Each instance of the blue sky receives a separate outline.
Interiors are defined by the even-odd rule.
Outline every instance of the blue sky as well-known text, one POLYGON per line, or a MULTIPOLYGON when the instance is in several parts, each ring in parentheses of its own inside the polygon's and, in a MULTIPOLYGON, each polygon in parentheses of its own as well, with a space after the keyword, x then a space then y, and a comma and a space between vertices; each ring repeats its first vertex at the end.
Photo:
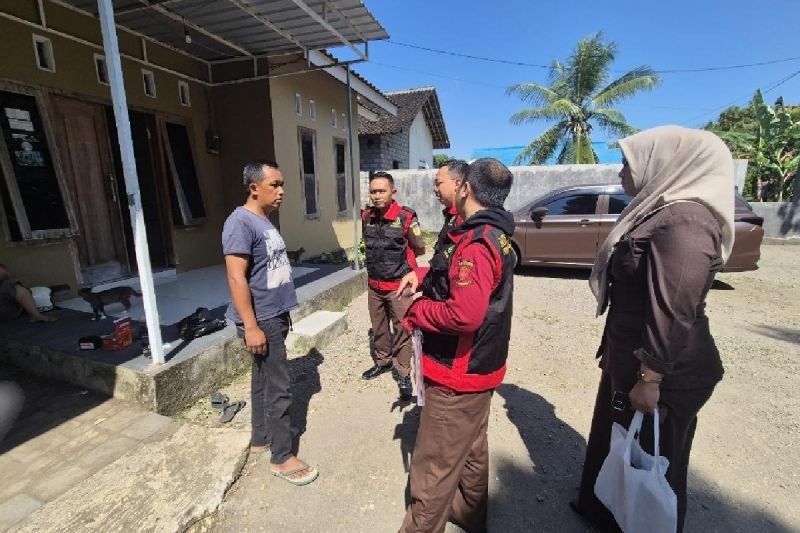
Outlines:
MULTIPOLYGON (((565 59, 579 39, 599 30, 619 46, 614 74, 644 64, 660 70, 734 65, 800 56, 796 21, 800 20, 800 0, 633 0, 550 2, 531 0, 446 0, 365 0, 368 7, 388 31, 392 41, 487 57, 547 65, 553 59, 565 59)), ((504 89, 510 84, 527 81, 546 83, 546 70, 493 63, 440 55, 384 42, 370 43, 370 62, 354 68, 385 91, 430 85, 437 88, 452 146, 446 153, 465 158, 476 148, 526 144, 547 127, 545 123, 511 126, 507 119, 524 105, 517 99, 505 95, 504 89)), ((800 69, 800 59, 764 66, 717 72, 663 74, 663 83, 651 93, 643 93, 620 106, 631 124, 643 128, 670 123, 699 127, 732 102, 746 103, 756 88, 766 88, 800 69)), ((764 96, 769 103, 782 94, 787 103, 800 103, 800 74, 764 96)), ((348 54, 335 50, 342 59, 348 54)))

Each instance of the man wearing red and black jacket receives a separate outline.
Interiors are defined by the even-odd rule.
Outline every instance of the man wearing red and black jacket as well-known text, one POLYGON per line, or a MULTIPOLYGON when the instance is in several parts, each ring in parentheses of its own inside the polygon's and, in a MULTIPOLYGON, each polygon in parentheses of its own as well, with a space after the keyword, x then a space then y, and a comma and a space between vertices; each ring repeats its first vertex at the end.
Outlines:
POLYGON ((447 234, 448 245, 436 255, 450 266, 446 269, 419 270, 426 275, 421 285, 423 294, 410 308, 403 322, 404 329, 420 328, 423 333, 423 374, 425 378, 425 400, 410 470, 411 501, 400 532, 442 532, 449 519, 471 533, 485 531, 488 494, 488 418, 493 389, 500 385, 505 374, 512 314, 513 269, 517 260, 509 238, 514 230, 513 216, 502 207, 513 181, 511 172, 496 159, 480 159, 470 164, 466 179, 457 190, 455 204, 465 222, 447 234), (429 279, 432 275, 446 280, 429 279))
POLYGON ((444 162, 437 171, 434 183, 434 194, 444 207, 443 211, 444 223, 439 233, 435 247, 434 254, 447 244, 447 233, 463 223, 463 219, 459 214, 455 202, 456 194, 459 187, 466 179, 469 166, 465 161, 452 159, 444 162))
POLYGON ((401 327, 401 322, 413 299, 413 292, 409 290, 400 291, 400 297, 395 297, 402 277, 417 268, 416 256, 424 254, 425 246, 414 210, 402 206, 394 200, 395 189, 393 177, 387 172, 376 172, 370 177, 369 188, 373 206, 362 211, 362 233, 365 247, 368 282, 368 306, 372 327, 375 356, 374 366, 362 374, 363 379, 373 379, 394 367, 397 374, 401 401, 411 400, 412 387, 410 377, 410 365, 412 353, 410 334, 401 327), (390 335, 390 320, 394 334, 390 335))

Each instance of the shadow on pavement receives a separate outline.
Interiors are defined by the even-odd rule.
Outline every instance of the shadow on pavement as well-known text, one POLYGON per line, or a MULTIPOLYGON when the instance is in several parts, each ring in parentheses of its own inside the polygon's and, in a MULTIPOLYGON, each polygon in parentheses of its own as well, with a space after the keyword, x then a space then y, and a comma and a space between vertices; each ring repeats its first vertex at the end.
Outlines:
POLYGON ((319 367, 324 361, 323 355, 315 348, 302 357, 290 359, 288 363, 292 383, 291 387, 292 401, 290 412, 293 435, 293 451, 297 456, 299 449, 299 442, 301 437, 306 431, 310 400, 316 394, 322 390, 319 372, 319 367))
POLYGON ((109 400, 107 396, 72 385, 29 375, 12 367, 0 366, 0 388, 3 392, 0 403, 0 455, 5 453, 22 444, 59 426, 64 423, 109 400))
POLYGON ((750 328, 755 333, 778 340, 796 344, 800 344, 800 329, 781 326, 776 326, 761 325, 750 328))
POLYGON ((712 284, 711 287, 712 290, 735 290, 735 288, 731 285, 727 283, 717 279, 715 279, 712 284))
MULTIPOLYGON (((597 531, 577 517, 569 508, 568 504, 577 494, 586 445, 584 438, 576 431, 557 417, 553 405, 539 395, 513 384, 503 384, 496 391, 503 399, 508 418, 517 428, 533 464, 533 469, 523 468, 509 458, 498 459, 495 467, 499 487, 490 501, 489 514, 489 531, 569 532, 597 531)), ((725 487, 690 470, 688 514, 684 532, 721 533, 744 532, 773 533, 787 533, 797 530, 777 517, 746 502, 736 501, 723 493, 725 487)), ((593 405, 586 405, 587 416, 591 416, 593 405)))

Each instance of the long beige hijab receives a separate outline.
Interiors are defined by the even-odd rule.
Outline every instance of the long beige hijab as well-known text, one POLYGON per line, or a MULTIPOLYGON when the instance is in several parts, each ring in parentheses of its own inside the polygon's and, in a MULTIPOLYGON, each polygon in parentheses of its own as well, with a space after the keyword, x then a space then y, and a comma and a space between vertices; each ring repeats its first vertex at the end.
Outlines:
POLYGON ((598 303, 597 312, 598 316, 605 311, 608 266, 615 244, 639 222, 654 211, 676 201, 690 201, 699 203, 708 208, 718 221, 722 230, 722 257, 725 262, 731 253, 734 236, 734 199, 733 160, 730 152, 721 139, 711 132, 674 126, 663 126, 640 132, 620 140, 619 144, 630 169, 637 194, 621 214, 618 220, 599 250, 589 282, 598 303))

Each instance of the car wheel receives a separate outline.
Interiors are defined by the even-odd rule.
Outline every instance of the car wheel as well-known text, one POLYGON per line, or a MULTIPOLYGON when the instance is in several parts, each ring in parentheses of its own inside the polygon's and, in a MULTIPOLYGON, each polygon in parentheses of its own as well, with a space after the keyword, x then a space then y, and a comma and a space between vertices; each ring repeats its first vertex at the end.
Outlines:
POLYGON ((520 250, 517 244, 513 241, 512 242, 512 246, 516 256, 516 262, 514 266, 515 270, 519 269, 521 265, 521 257, 520 250))

